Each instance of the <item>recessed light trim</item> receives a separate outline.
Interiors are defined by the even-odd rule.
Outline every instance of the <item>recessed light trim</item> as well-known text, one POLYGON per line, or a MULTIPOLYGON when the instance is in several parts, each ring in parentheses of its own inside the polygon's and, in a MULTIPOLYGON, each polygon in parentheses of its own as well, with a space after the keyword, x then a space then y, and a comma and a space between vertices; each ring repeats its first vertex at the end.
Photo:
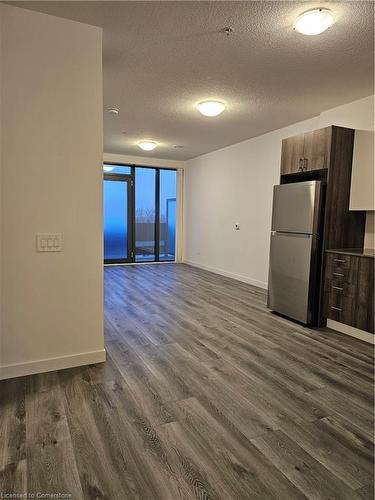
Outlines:
POLYGON ((298 16, 294 24, 294 29, 298 32, 308 36, 312 36, 320 34, 325 31, 334 24, 334 18, 331 11, 329 9, 321 8, 315 8, 304 12, 298 16))
POLYGON ((145 140, 138 142, 138 147, 145 151, 151 151, 155 149, 158 145, 155 141, 145 140))
POLYGON ((199 102, 196 106, 196 108, 202 115, 210 117, 214 117, 220 115, 226 108, 226 106, 224 102, 215 100, 204 100, 206 101, 199 102))

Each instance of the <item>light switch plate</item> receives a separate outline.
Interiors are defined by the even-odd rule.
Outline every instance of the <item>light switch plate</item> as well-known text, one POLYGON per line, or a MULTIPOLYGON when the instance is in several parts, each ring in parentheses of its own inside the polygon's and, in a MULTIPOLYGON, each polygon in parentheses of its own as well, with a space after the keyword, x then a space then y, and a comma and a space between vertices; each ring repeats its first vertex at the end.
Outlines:
POLYGON ((38 233, 36 236, 36 248, 37 252, 62 252, 62 233, 38 233))

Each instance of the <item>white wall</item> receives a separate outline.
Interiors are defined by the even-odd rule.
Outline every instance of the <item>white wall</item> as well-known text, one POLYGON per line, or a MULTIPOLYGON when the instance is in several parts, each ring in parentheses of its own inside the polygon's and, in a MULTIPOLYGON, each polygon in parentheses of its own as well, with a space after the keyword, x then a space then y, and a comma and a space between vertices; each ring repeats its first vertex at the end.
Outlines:
POLYGON ((333 124, 356 128, 365 129, 373 122, 372 97, 327 111, 316 117, 225 148, 196 158, 187 162, 185 173, 185 234, 184 261, 266 288, 268 279, 269 240, 270 236, 273 185, 279 182, 281 139, 297 134, 333 124), (234 226, 237 222, 241 224, 241 231, 235 231, 234 226))
POLYGON ((101 29, 7 5, 1 5, 2 16, 1 31, 1 137, 2 141, 1 170, 2 280, 0 378, 8 377, 104 360, 102 277, 102 55, 101 29), (64 250, 60 253, 36 253, 35 238, 37 232, 62 232, 64 250))
POLYGON ((267 284, 273 184, 278 184, 282 138, 318 128, 318 117, 257 137, 199 157, 188 162, 185 174, 185 239, 184 260, 265 288, 267 284), (240 223, 241 229, 237 232, 234 227, 234 223, 240 223))
POLYGON ((356 129, 365 130, 374 130, 374 100, 375 96, 368 96, 368 97, 340 106, 321 112, 319 118, 319 126, 324 127, 334 125, 356 129))

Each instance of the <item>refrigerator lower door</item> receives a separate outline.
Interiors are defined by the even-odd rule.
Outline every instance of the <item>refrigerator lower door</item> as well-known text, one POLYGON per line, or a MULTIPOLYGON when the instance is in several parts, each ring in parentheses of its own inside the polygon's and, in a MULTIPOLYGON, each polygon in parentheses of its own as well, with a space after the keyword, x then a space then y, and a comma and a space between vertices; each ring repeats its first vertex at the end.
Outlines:
POLYGON ((309 288, 312 254, 315 244, 313 235, 309 234, 286 233, 272 232, 271 237, 269 280, 268 301, 268 307, 273 310, 286 316, 307 324, 310 320, 311 314, 309 310, 309 288))

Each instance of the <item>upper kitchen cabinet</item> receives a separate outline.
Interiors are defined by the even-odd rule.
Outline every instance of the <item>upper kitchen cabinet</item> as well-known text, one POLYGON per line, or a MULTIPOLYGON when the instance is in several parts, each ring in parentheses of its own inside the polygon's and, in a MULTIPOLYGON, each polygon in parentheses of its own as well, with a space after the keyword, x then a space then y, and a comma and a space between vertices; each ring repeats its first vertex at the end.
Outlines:
POLYGON ((331 143, 332 127, 328 127, 309 132, 304 134, 304 170, 316 170, 326 168, 328 167, 330 158, 330 149, 331 143))
POLYGON ((281 165, 280 174, 283 175, 322 169, 328 168, 330 160, 330 155, 332 143, 332 131, 334 127, 327 127, 282 140, 282 146, 281 165))
POLYGON ((375 211, 374 174, 375 169, 374 148, 374 131, 360 130, 356 130, 354 144, 352 174, 350 201, 350 210, 362 210, 375 211))
POLYGON ((281 175, 293 173, 298 172, 302 170, 302 165, 304 150, 304 134, 300 134, 283 140, 282 142, 281 165, 281 175))

